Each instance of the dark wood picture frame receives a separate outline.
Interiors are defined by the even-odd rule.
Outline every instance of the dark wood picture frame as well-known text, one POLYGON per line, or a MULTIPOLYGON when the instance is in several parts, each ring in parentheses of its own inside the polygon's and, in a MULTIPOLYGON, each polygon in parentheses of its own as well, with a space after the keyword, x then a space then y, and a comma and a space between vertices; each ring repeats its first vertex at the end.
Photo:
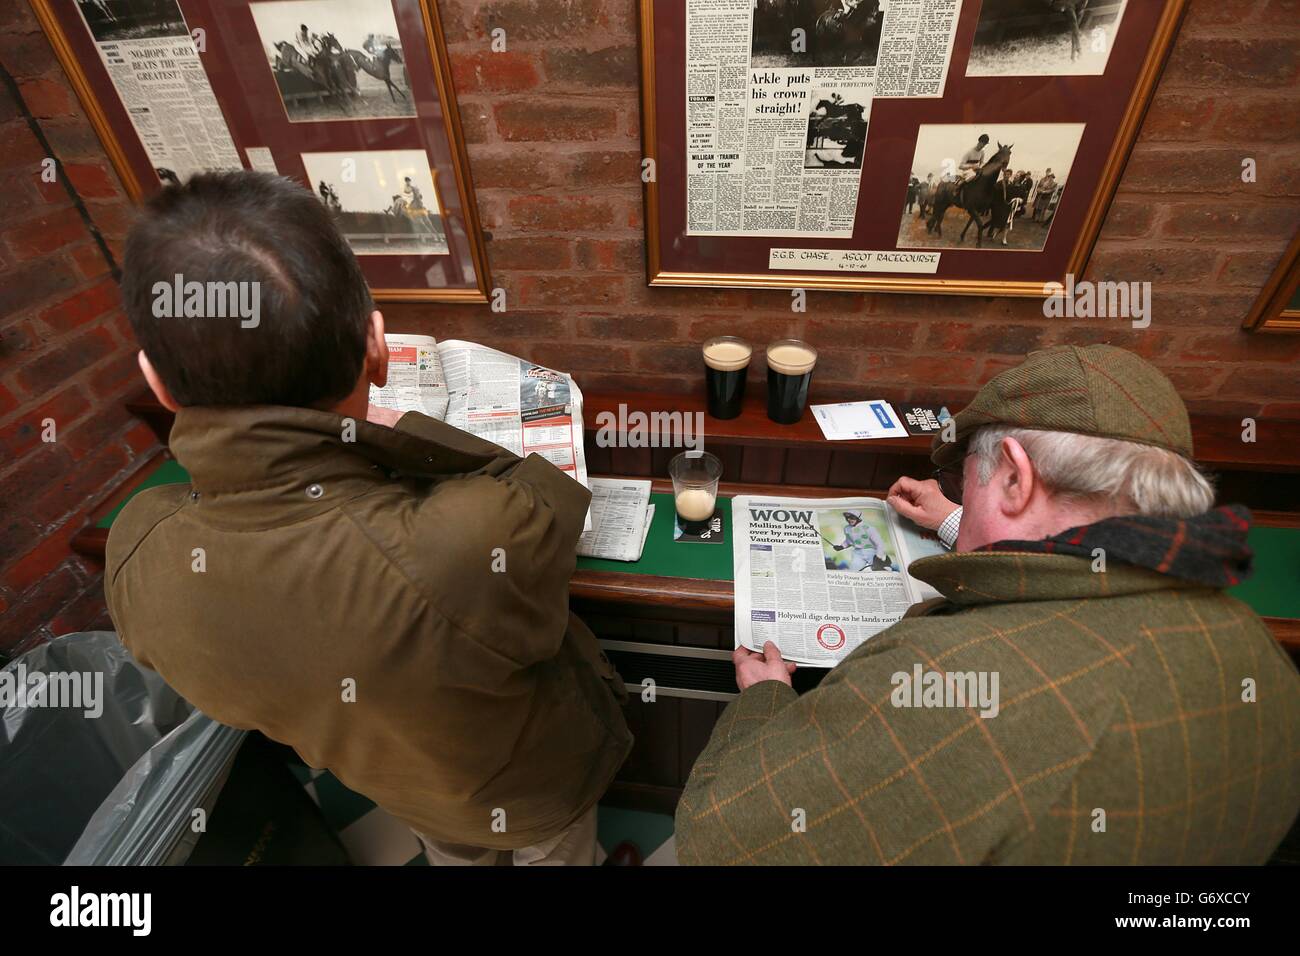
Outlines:
POLYGON ((962 8, 943 97, 874 101, 867 140, 853 238, 688 235, 685 226, 685 0, 640 0, 641 83, 643 155, 652 162, 655 176, 643 185, 649 285, 654 286, 694 286, 1014 296, 1043 296, 1045 285, 1083 274, 1181 22, 1188 0, 1129 0, 1105 73, 1097 76, 964 76, 981 8, 979 0, 966 0, 962 8), (1085 130, 1070 179, 1075 188, 1065 190, 1050 238, 1041 253, 944 248, 936 275, 873 273, 798 273, 768 268, 767 247, 895 250, 896 211, 903 208, 906 174, 920 125, 928 123, 969 123, 1009 123, 1085 122, 1085 130), (874 164, 879 174, 887 167, 893 175, 868 188, 874 164), (884 208, 890 213, 870 223, 872 211, 884 208), (997 109, 980 111, 980 105, 997 101, 997 109))
MULTIPOLYGON (((336 151, 360 154, 377 150, 423 150, 428 159, 437 209, 447 239, 448 253, 359 255, 359 259, 377 302, 433 302, 485 303, 493 287, 436 0, 391 0, 406 70, 415 116, 367 117, 293 121, 286 113, 249 9, 263 0, 176 0, 191 32, 201 27, 207 37, 202 62, 241 161, 251 168, 248 147, 269 148, 280 173, 306 182, 303 153, 336 151)), ((132 201, 141 202, 162 187, 74 0, 30 0, 31 5, 132 201)), ((106 0, 111 4, 126 4, 129 0, 106 0)))

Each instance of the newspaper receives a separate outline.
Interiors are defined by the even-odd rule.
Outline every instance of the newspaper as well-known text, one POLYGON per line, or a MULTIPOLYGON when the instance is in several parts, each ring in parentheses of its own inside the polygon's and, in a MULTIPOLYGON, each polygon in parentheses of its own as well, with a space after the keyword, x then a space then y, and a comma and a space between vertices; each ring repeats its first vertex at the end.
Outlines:
POLYGON ((590 489, 583 444, 582 393, 570 376, 478 344, 455 340, 437 341, 431 336, 392 334, 385 336, 389 349, 389 378, 384 388, 371 387, 369 400, 373 405, 405 411, 418 411, 492 442, 522 457, 537 453, 590 489))
POLYGON ((828 6, 772 0, 686 0, 686 92, 687 234, 692 235, 852 237, 871 108, 876 97, 942 97, 962 0, 836 0, 828 6))
POLYGON ((126 0, 112 6, 79 3, 83 22, 92 36, 102 62, 149 159, 161 179, 182 181, 202 170, 240 169, 244 167, 201 61, 199 51, 175 0, 126 0))
POLYGON ((589 482, 592 494, 591 515, 591 529, 579 538, 577 553, 583 556, 630 562, 640 560, 654 512, 654 505, 649 503, 651 482, 647 480, 631 480, 594 478, 589 482))
POLYGON ((831 667, 876 634, 897 622, 911 605, 938 594, 905 571, 916 558, 943 551, 935 536, 903 521, 884 501, 872 498, 811 499, 743 496, 733 499, 735 586, 735 645, 759 651, 768 640, 776 643, 785 659, 809 666, 831 667))

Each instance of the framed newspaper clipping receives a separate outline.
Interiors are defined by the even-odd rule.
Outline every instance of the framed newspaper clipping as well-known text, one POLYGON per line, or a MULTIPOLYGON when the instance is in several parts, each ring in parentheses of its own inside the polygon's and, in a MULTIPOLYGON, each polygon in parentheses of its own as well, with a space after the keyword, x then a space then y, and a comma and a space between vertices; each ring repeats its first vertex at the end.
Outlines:
POLYGON ((247 168, 274 172, 301 182, 332 210, 379 301, 486 301, 491 282, 435 0, 34 0, 33 6, 127 190, 136 202, 201 170, 247 168))
POLYGON ((1178 27, 1187 0, 641 0, 642 94, 649 284, 1037 296, 1083 272, 1178 27))

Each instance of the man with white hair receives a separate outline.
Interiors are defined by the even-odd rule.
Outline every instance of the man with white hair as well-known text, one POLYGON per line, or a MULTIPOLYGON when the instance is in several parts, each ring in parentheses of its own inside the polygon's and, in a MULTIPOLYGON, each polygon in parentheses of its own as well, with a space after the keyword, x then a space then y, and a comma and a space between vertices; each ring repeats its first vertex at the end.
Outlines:
POLYGON ((1250 574, 1249 513, 1242 507, 1213 508, 1213 489, 1195 467, 1188 413, 1170 382, 1157 369, 1122 348, 1098 345, 1044 350, 988 382, 931 450, 945 483, 901 480, 889 499, 899 511, 955 541, 955 551, 913 562, 908 571, 942 593, 849 654, 816 689, 797 697, 776 645, 735 654, 739 698, 725 710, 685 789, 676 817, 676 849, 683 863, 1256 864, 1266 861, 1300 812, 1300 675, 1254 612, 1222 591, 1250 574))

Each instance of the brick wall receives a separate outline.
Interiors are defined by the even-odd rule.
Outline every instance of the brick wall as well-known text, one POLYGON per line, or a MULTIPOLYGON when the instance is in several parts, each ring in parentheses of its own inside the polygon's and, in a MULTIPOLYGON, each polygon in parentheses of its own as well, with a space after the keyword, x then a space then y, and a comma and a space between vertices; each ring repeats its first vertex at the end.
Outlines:
POLYGON ((0 653, 12 653, 54 634, 109 625, 103 607, 100 569, 70 553, 68 539, 84 524, 88 507, 153 448, 152 434, 122 408, 123 397, 139 387, 132 336, 119 307, 118 290, 106 258, 75 200, 76 196, 111 249, 119 246, 131 208, 52 52, 24 3, 0 5, 0 63, 9 78, 0 77, 0 156, 0 653), (41 161, 51 154, 63 163, 54 182, 43 182, 41 161), (43 421, 54 421, 54 442, 43 441, 43 421))
POLYGON ((700 388, 699 342, 713 333, 734 332, 759 344, 784 335, 804 336, 822 350, 814 395, 964 400, 981 382, 1029 350, 1051 344, 1108 341, 1136 349, 1167 371, 1194 406, 1203 411, 1300 417, 1300 337, 1262 336, 1239 332, 1239 325, 1300 221, 1300 5, 1294 0, 1194 0, 1092 262, 1091 277, 1153 282, 1153 326, 1142 332, 1114 320, 1054 322, 1041 316, 1041 301, 934 296, 812 294, 805 315, 792 314, 787 291, 647 289, 642 226, 636 3, 626 0, 440 0, 495 283, 507 290, 510 312, 496 315, 485 308, 436 309, 391 306, 385 310, 391 327, 475 338, 575 371, 586 388, 682 391, 700 388), (1258 183, 1241 183, 1241 160, 1249 155, 1258 161, 1258 183), (507 30, 508 52, 490 52, 490 31, 499 25, 507 30))
MULTIPOLYGON (((811 294, 805 315, 789 312, 789 293, 646 288, 644 280, 635 0, 440 0, 495 282, 508 291, 509 312, 495 315, 485 307, 388 306, 391 328, 471 338, 574 371, 586 388, 685 391, 699 388, 698 342, 719 331, 741 334, 760 344, 785 334, 806 337, 822 350, 815 394, 963 401, 981 382, 1031 349, 1054 343, 1108 341, 1136 349, 1165 369, 1198 411, 1300 418, 1300 337, 1248 335, 1237 327, 1300 220, 1300 4, 1295 0, 1194 0, 1094 256, 1089 277, 1153 281, 1153 325, 1144 332, 1110 321, 1062 323, 1043 319, 1039 301, 927 296, 811 294), (507 30, 508 52, 491 53, 489 34, 498 25, 507 30), (1241 160, 1257 160, 1258 183, 1241 183, 1241 160)), ((45 154, 18 102, 0 90, 0 483, 0 651, 104 621, 99 571, 69 553, 66 542, 102 490, 152 449, 149 437, 120 407, 136 384, 130 338, 104 258, 63 183, 41 183, 38 165, 45 154), (58 442, 40 442, 40 421, 57 421, 58 442)), ((121 188, 25 4, 0 8, 0 58, 93 220, 116 250, 130 213, 121 188)))

